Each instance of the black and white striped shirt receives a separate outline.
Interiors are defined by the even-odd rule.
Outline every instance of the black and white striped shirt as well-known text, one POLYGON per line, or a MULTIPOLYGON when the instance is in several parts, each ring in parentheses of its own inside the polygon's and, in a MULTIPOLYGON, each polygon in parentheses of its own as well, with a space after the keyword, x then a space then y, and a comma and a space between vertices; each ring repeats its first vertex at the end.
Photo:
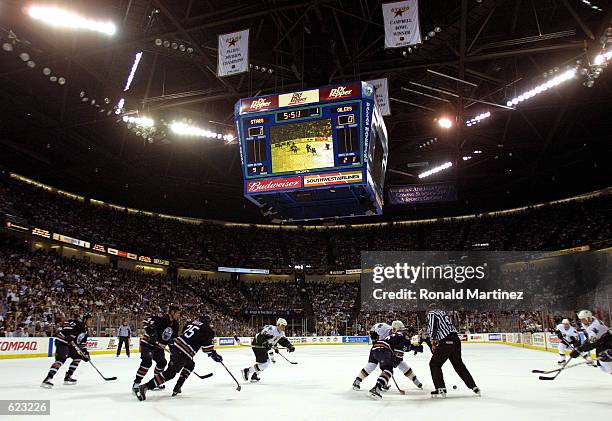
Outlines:
POLYGON ((439 341, 441 341, 445 338, 452 333, 456 333, 457 331, 454 326, 447 314, 441 310, 432 310, 427 313, 427 331, 432 339, 439 341))

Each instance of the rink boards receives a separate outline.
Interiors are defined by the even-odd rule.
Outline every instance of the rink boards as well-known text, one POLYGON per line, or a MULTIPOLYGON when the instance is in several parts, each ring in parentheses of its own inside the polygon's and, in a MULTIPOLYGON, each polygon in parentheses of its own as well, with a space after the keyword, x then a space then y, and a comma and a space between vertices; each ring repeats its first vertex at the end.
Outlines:
MULTIPOLYGON (((474 343, 496 343, 552 352, 557 352, 559 340, 555 334, 547 333, 481 333, 477 334, 460 334, 461 342, 474 343)), ((19 358, 50 357, 55 353, 54 337, 27 337, 25 338, 0 338, 0 359, 19 358)), ((306 337, 289 337, 290 342, 297 346, 316 345, 346 345, 365 344, 369 343, 369 337, 365 336, 310 336, 306 337)), ((117 337, 93 337, 88 339, 88 349, 91 354, 112 354, 116 353, 118 342, 117 337)), ((252 338, 248 337, 239 337, 240 343, 236 342, 233 337, 216 337, 214 343, 216 348, 225 348, 248 347, 252 338)), ((131 352, 135 353, 139 352, 139 337, 131 337, 130 342, 131 352)), ((417 340, 416 336, 413 341, 417 340)))

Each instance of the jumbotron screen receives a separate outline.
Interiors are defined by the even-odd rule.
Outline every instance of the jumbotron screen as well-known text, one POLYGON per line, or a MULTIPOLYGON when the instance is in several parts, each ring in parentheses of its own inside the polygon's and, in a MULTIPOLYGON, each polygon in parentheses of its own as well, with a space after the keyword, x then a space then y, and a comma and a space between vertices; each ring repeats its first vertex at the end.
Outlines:
POLYGON ((332 134, 331 119, 325 119, 270 126, 270 132, 272 173, 279 173, 304 170, 310 170, 334 167, 334 148, 332 134))

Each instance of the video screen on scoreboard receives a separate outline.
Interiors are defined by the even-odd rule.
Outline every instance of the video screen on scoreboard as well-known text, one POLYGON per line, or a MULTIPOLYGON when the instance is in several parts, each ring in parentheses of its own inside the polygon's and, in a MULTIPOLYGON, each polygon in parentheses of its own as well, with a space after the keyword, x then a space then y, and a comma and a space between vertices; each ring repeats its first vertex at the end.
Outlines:
POLYGON ((331 119, 324 119, 288 124, 275 125, 270 127, 270 137, 272 172, 276 173, 326 168, 334 166, 334 152, 331 119))

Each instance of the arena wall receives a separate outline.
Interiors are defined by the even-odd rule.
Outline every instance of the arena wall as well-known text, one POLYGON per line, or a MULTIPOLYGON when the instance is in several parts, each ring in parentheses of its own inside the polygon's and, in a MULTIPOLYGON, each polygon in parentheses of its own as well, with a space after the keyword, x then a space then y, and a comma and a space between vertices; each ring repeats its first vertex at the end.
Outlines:
MULTIPOLYGON (((478 333, 474 334, 459 334, 463 343, 475 343, 498 344, 513 346, 556 353, 559 341, 556 335, 549 333, 478 333)), ((0 338, 0 359, 47 357, 51 357, 55 352, 54 338, 24 337, 26 338, 0 338)), ((364 345, 369 343, 369 337, 365 336, 304 336, 302 337, 289 337, 290 342, 297 346, 328 345, 364 345)), ((118 343, 117 337, 93 337, 88 339, 88 349, 92 355, 103 354, 115 354, 118 343)), ((214 343, 216 348, 227 348, 250 347, 251 337, 240 337, 238 343, 233 337, 216 337, 214 343)), ((133 336, 130 340, 131 353, 139 353, 139 338, 133 336)), ((412 339, 416 343, 416 337, 412 339)))

